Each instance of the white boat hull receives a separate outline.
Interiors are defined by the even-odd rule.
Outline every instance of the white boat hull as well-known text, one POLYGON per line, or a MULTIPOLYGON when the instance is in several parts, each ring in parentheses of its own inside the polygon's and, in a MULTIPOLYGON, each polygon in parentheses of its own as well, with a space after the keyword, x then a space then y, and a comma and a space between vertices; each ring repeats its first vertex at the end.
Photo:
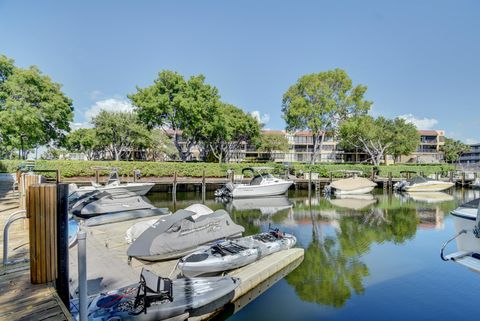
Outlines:
POLYGON ((337 195, 351 195, 366 194, 371 192, 376 187, 374 186, 368 186, 362 188, 351 190, 344 190, 334 189, 334 194, 337 195))
POLYGON ((262 185, 256 185, 236 184, 230 192, 233 198, 248 198, 257 197, 272 196, 284 194, 288 191, 289 187, 294 183, 289 181, 285 181, 283 182, 274 183, 262 185))
POLYGON ((415 184, 411 186, 406 186, 405 185, 404 190, 408 192, 437 192, 444 191, 454 186, 454 183, 448 182, 441 182, 440 181, 433 183, 419 184, 415 184))
POLYGON ((76 194, 77 198, 85 194, 96 190, 101 191, 106 191, 114 194, 116 190, 123 191, 127 190, 128 191, 137 194, 138 196, 142 196, 146 195, 155 184, 153 183, 125 183, 127 184, 122 184, 114 186, 103 186, 99 187, 89 186, 83 186, 76 189, 72 190, 71 195, 76 194))

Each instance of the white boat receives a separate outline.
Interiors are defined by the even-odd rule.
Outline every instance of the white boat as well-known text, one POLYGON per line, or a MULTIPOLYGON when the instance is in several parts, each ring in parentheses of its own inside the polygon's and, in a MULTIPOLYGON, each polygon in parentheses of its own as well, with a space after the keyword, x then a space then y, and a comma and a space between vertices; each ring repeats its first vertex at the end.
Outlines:
POLYGON ((443 244, 441 251, 441 258, 445 261, 453 261, 462 265, 463 265, 476 272, 480 272, 480 206, 480 198, 479 198, 462 205, 453 211, 451 213, 453 217, 456 235, 443 244), (457 251, 447 255, 444 254, 445 249, 451 241, 455 240, 457 245, 457 251))
POLYGON ((248 184, 234 184, 230 182, 226 184, 223 188, 216 191, 214 196, 226 196, 234 198, 244 198, 259 197, 280 195, 286 193, 293 182, 275 177, 266 171, 274 169, 270 167, 249 167, 242 170, 242 175, 246 172, 253 172, 253 177, 248 184))
POLYGON ((364 194, 369 193, 378 185, 369 179, 358 176, 364 173, 360 171, 340 171, 347 175, 352 175, 352 177, 342 179, 331 182, 324 190, 326 194, 345 195, 349 195, 364 194))
POLYGON ((140 196, 146 195, 155 184, 143 182, 143 183, 136 182, 128 183, 121 183, 119 178, 117 169, 111 167, 111 172, 109 177, 105 185, 103 185, 93 182, 88 186, 84 186, 78 187, 75 183, 69 184, 69 199, 74 200, 80 198, 84 195, 90 192, 98 190, 101 191, 106 191, 112 194, 119 189, 128 191, 136 194, 140 196))
POLYGON ((419 176, 417 176, 411 179, 401 181, 395 184, 394 187, 397 190, 409 192, 437 192, 444 191, 454 186, 454 183, 435 180, 419 176))

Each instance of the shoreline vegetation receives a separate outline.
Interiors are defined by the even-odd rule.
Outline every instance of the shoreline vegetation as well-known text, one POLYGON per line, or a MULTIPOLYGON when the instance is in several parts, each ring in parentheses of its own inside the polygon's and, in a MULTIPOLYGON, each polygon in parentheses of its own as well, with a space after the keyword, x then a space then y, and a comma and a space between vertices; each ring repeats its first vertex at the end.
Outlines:
MULTIPOLYGON (((92 177, 95 173, 93 167, 97 166, 118 168, 119 174, 125 177, 133 176, 133 171, 137 169, 141 172, 142 177, 172 177, 175 171, 179 177, 202 177, 205 170, 205 177, 226 177, 228 170, 233 170, 235 174, 241 174, 242 169, 248 167, 262 166, 273 167, 273 174, 284 174, 288 167, 289 173, 302 178, 304 173, 318 173, 320 177, 329 177, 331 171, 350 170, 362 171, 364 175, 370 176, 374 168, 378 169, 377 176, 387 177, 391 172, 393 177, 401 177, 401 171, 415 171, 419 174, 427 175, 438 174, 446 176, 449 171, 455 171, 455 166, 447 164, 400 164, 375 166, 366 164, 313 164, 291 163, 287 168, 284 164, 274 163, 222 163, 190 162, 156 162, 134 161, 83 161, 61 160, 36 160, 34 169, 41 170, 59 170, 62 178, 75 177, 92 177)), ((18 160, 0 160, 0 172, 7 173, 13 173, 26 161, 18 160)), ((342 177, 342 172, 333 173, 333 177, 342 177)), ((106 175, 109 171, 101 171, 100 175, 106 175)))

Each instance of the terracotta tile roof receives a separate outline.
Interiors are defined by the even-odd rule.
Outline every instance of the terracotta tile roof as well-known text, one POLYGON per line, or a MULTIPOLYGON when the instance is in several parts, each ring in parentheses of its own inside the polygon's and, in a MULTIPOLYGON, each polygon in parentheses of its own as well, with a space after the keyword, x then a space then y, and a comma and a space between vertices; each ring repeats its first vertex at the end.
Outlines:
POLYGON ((436 136, 440 134, 435 130, 418 130, 419 134, 421 135, 436 136))

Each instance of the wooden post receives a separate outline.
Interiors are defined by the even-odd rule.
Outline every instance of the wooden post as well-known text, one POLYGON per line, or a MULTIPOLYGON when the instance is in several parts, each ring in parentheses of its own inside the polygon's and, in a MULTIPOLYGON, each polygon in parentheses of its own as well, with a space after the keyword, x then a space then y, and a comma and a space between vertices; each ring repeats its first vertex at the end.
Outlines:
POLYGON ((99 184, 99 170, 97 169, 95 169, 95 183, 98 184, 99 184))
POLYGON ((176 197, 177 181, 177 174, 175 170, 174 172, 173 183, 172 190, 172 194, 174 205, 176 202, 176 197))
POLYGON ((435 174, 435 180, 438 180, 439 178, 439 174, 437 171, 435 174))
POLYGON ((28 192, 29 190, 29 186, 41 183, 42 179, 42 175, 36 175, 27 173, 23 173, 22 172, 21 177, 19 184, 19 193, 20 197, 19 208, 22 209, 26 209, 27 207, 27 200, 26 202, 28 192))
POLYGON ((371 180, 374 181, 375 179, 375 170, 372 166, 371 176, 371 180))
POLYGON ((311 184, 312 176, 312 172, 310 169, 309 173, 308 184, 308 193, 310 196, 311 192, 311 184))
POLYGON ((202 174, 202 202, 205 202, 206 186, 206 184, 205 169, 204 167, 202 174))
POLYGON ((57 190, 55 184, 36 184, 30 186, 28 194, 27 215, 29 219, 30 257, 30 266, 31 282, 34 284, 41 284, 54 281, 57 277, 57 190))
POLYGON ((453 182, 453 178, 454 174, 453 171, 451 171, 449 172, 450 176, 449 174, 450 178, 450 180, 449 178, 450 182, 453 182))
POLYGON ((136 178, 137 174, 136 176, 136 171, 134 168, 133 173, 133 182, 136 182, 136 178))
POLYGON ((392 176, 393 176, 391 171, 390 173, 389 171, 388 176, 388 187, 391 189, 393 187, 392 176))
POLYGON ((462 177, 461 175, 462 178, 462 182, 461 180, 462 187, 465 186, 465 172, 462 172, 462 177))
POLYGON ((60 183, 61 179, 60 174, 61 174, 59 169, 57 169, 56 172, 56 182, 57 184, 60 183))
POLYGON ((234 170, 231 170, 231 174, 230 172, 231 176, 230 179, 233 184, 234 182, 234 177, 235 173, 234 170))
POLYGON ((58 275, 55 284, 57 292, 65 305, 66 306, 70 306, 69 279, 69 272, 68 229, 68 184, 64 183, 62 184, 57 184, 56 198, 57 216, 57 267, 58 275))
POLYGON ((333 174, 331 171, 329 174, 329 182, 332 183, 333 179, 333 174))
POLYGON ((422 171, 420 171, 420 176, 423 177, 424 177, 424 172, 422 171))

